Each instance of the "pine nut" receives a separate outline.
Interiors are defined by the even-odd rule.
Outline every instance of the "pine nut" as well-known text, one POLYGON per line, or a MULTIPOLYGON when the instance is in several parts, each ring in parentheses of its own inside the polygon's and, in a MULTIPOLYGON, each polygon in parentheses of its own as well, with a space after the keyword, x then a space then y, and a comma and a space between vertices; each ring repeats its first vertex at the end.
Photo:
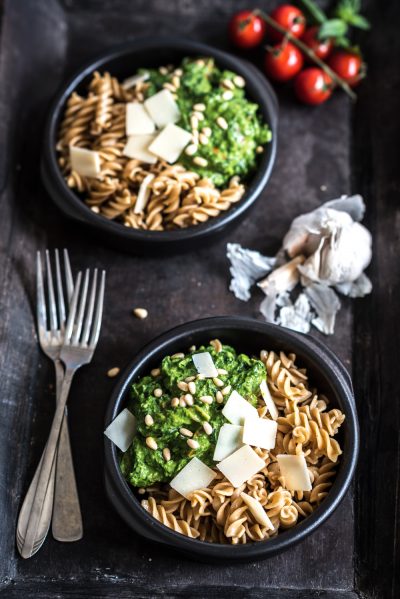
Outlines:
POLYGON ((229 394, 231 390, 231 385, 230 385, 226 386, 226 387, 222 389, 222 392, 221 390, 223 396, 225 396, 229 394))
POLYGON ((145 494, 146 490, 145 488, 139 488, 138 491, 139 494, 145 494))
POLYGON ((195 380, 197 378, 194 376, 188 376, 190 377, 186 377, 185 382, 189 383, 195 380))
POLYGON ((198 118, 194 115, 192 115, 190 119, 190 124, 192 129, 198 129, 198 118))
POLYGON ((204 158, 199 156, 197 156, 193 159, 193 163, 199 166, 205 167, 208 165, 208 161, 204 158))
POLYGON ((115 367, 108 370, 107 375, 109 378, 113 378, 117 376, 119 373, 121 368, 115 367))
POLYGON ((203 113, 201 112, 194 112, 193 115, 195 117, 200 121, 204 120, 204 118, 205 118, 203 113))
POLYGON ((92 206, 91 209, 94 213, 99 214, 100 212, 100 210, 98 206, 92 206))
POLYGON ((212 379, 214 384, 218 387, 222 387, 224 386, 224 382, 220 379, 216 377, 215 377, 212 379))
POLYGON ((140 319, 144 319, 147 318, 148 314, 148 312, 146 309, 142 308, 135 308, 133 311, 133 313, 136 317, 140 319))
POLYGON ((163 453, 164 460, 168 462, 171 458, 171 453, 169 449, 170 448, 164 448, 162 453, 163 453))
POLYGON ((166 90, 173 92, 174 94, 177 90, 177 88, 173 85, 170 83, 164 83, 163 86, 163 88, 168 89, 166 90))
POLYGON ((193 108, 194 111, 199 111, 201 112, 206 110, 206 105, 203 103, 198 103, 194 105, 193 108))
POLYGON ((222 344, 220 340, 219 339, 215 339, 210 341, 210 345, 212 345, 217 353, 220 353, 222 350, 222 344))
POLYGON ((212 404, 213 402, 213 397, 211 396, 202 396, 198 399, 202 402, 208 404, 212 404))
POLYGON ((231 100, 232 99, 234 95, 232 91, 230 90, 226 90, 222 95, 223 99, 227 101, 231 100))
POLYGON ((218 374, 221 375, 227 375, 228 373, 228 371, 224 369, 220 368, 218 369, 217 370, 218 374))
POLYGON ((184 396, 184 397, 186 404, 186 405, 193 406, 194 404, 194 400, 193 396, 189 393, 184 396))
POLYGON ((224 398, 221 391, 217 391, 216 396, 216 400, 218 404, 219 402, 219 404, 223 402, 224 398))
POLYGON ((178 89, 180 86, 180 79, 176 74, 172 79, 172 83, 174 86, 174 87, 178 89))
POLYGON ((179 77, 180 77, 184 74, 183 73, 182 69, 178 68, 176 70, 175 68, 174 74, 179 77))
POLYGON ((179 403, 180 407, 186 407, 186 403, 184 395, 183 397, 182 395, 179 399, 179 403))
POLYGON ((189 348, 189 350, 187 351, 192 352, 196 351, 196 347, 197 346, 193 345, 189 348))
POLYGON ((187 444, 190 448, 195 450, 199 448, 200 446, 198 442, 196 440, 192 439, 188 439, 187 442, 187 444))
POLYGON ((196 393, 196 386, 194 382, 192 381, 191 380, 188 384, 188 389, 189 391, 192 395, 196 393))
POLYGON ((159 69, 159 73, 163 75, 167 75, 168 73, 168 69, 166 67, 162 66, 159 69))
POLYGON ((163 392, 161 388, 156 388, 154 391, 154 396, 158 398, 160 398, 163 394, 163 392))
POLYGON ((260 355, 260 357, 261 361, 265 362, 268 356, 268 352, 265 350, 261 350, 260 355))
POLYGON ((207 145, 209 143, 209 139, 204 133, 200 133, 199 138, 200 143, 203 145, 207 145))
POLYGON ((241 88, 245 87, 246 82, 245 82, 244 78, 238 75, 236 75, 233 79, 234 84, 238 87, 241 88))
POLYGON ((228 79, 226 79, 222 81, 222 85, 228 89, 233 90, 235 86, 234 85, 232 81, 228 79))
POLYGON ((185 354, 181 352, 180 352, 173 354, 171 357, 171 358, 176 359, 183 359, 185 356, 185 354))
POLYGON ((177 385, 179 389, 186 392, 187 390, 188 392, 188 385, 187 383, 183 381, 179 381, 177 385))
POLYGON ((204 380, 206 378, 204 374, 199 374, 196 376, 196 380, 204 380))
POLYGON ((204 423, 203 421, 203 428, 205 432, 207 435, 211 435, 213 431, 213 427, 209 424, 211 423, 205 421, 204 423))
POLYGON ((194 142, 186 147, 185 152, 186 155, 191 156, 193 155, 197 152, 198 148, 198 147, 194 142))
POLYGON ((203 133, 208 137, 210 137, 212 135, 212 131, 210 127, 204 127, 202 130, 203 133))
POLYGON ((228 124, 224 117, 221 116, 216 119, 216 121, 217 125, 224 130, 228 129, 228 124))
POLYGON ((145 422, 146 426, 152 426, 154 423, 153 417, 149 414, 148 413, 145 417, 145 422))
POLYGON ((180 402, 179 403, 179 398, 175 397, 171 400, 171 407, 175 408, 178 407, 178 406, 180 402))
POLYGON ((151 376, 156 377, 160 375, 161 374, 161 370, 158 368, 156 368, 151 370, 151 376))
POLYGON ((257 146, 256 151, 256 153, 260 154, 263 153, 264 149, 263 146, 257 146))
POLYGON ((183 436, 191 437, 193 436, 193 432, 186 428, 183 427, 179 429, 180 434, 185 435, 183 436))
POLYGON ((146 444, 150 449, 157 450, 158 446, 154 438, 152 437, 146 437, 146 444))

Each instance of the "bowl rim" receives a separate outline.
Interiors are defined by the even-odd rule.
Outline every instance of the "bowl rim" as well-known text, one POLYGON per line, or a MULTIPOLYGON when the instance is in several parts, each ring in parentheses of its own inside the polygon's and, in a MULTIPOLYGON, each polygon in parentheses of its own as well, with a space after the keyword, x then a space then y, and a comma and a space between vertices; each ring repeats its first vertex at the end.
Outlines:
POLYGON ((292 528, 271 539, 242 545, 223 545, 216 543, 208 543, 187 537, 164 526, 144 510, 123 477, 118 465, 116 447, 105 436, 104 441, 106 489, 110 499, 117 511, 130 526, 145 537, 204 559, 233 560, 241 561, 269 557, 296 544, 310 534, 331 516, 341 502, 349 487, 356 467, 359 448, 359 426, 350 375, 338 357, 322 343, 309 336, 275 325, 250 318, 233 316, 224 316, 200 319, 177 326, 158 336, 139 351, 123 372, 113 391, 106 410, 105 429, 119 412, 126 400, 126 394, 137 371, 151 361, 153 356, 177 340, 182 341, 191 334, 211 332, 222 328, 265 333, 266 336, 279 337, 278 343, 283 342, 294 345, 294 353, 299 348, 317 363, 323 358, 321 372, 332 387, 342 403, 341 408, 346 414, 346 430, 341 465, 331 489, 328 495, 312 514, 292 528))
POLYGON ((139 38, 120 44, 102 52, 75 71, 61 87, 52 101, 44 133, 41 166, 42 175, 46 187, 52 199, 65 214, 94 228, 121 238, 158 244, 196 239, 218 231, 233 222, 249 209, 258 198, 269 180, 276 159, 277 143, 277 119, 278 107, 275 93, 266 78, 251 64, 244 60, 212 46, 182 38, 163 36, 156 39, 147 37, 139 38), (184 52, 210 55, 230 69, 246 77, 247 84, 252 90, 252 100, 258 104, 265 117, 272 132, 272 139, 268 144, 267 149, 261 157, 257 168, 243 199, 222 214, 198 225, 169 231, 145 231, 124 227, 121 223, 115 222, 93 212, 72 189, 67 186, 57 162, 57 155, 55 144, 59 119, 68 97, 94 70, 104 68, 105 64, 133 53, 143 52, 155 49, 163 50, 167 47, 184 52))

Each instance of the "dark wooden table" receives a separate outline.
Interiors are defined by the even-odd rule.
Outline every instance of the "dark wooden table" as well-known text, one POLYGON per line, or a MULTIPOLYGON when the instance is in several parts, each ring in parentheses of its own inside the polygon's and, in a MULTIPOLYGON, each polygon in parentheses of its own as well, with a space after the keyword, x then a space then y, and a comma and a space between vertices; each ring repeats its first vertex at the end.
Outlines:
MULTIPOLYGON (((326 105, 314 110, 296 104, 289 93, 282 90, 278 158, 271 181, 252 214, 228 239, 269 254, 276 250, 293 217, 345 192, 360 191, 367 201, 366 223, 374 235, 374 260, 369 270, 374 286, 373 294, 362 300, 343 302, 334 337, 323 339, 352 368, 361 426, 361 455, 355 485, 333 517, 301 545, 273 559, 241 565, 206 565, 188 560, 138 538, 121 521, 106 500, 103 485, 103 415, 114 382, 105 376, 111 366, 124 366, 144 343, 171 326, 200 317, 224 314, 240 314, 258 318, 259 294, 245 305, 228 292, 228 266, 225 255, 226 238, 198 252, 160 259, 125 255, 100 245, 59 214, 44 191, 39 172, 41 134, 49 102, 59 84, 84 61, 110 45, 139 35, 180 34, 225 48, 227 16, 250 2, 223 0, 115 0, 104 2, 93 0, 4 0, 1 13, 0 162, 1 223, 0 358, 1 363, 0 474, 0 592, 6 597, 237 597, 300 598, 400 597, 399 564, 399 381, 397 377, 400 332, 398 244, 400 231, 398 150, 400 137, 399 101, 399 8, 396 0, 364 3, 374 30, 362 40, 370 70, 354 109, 340 92, 326 105), (71 393, 70 427, 85 528, 84 539, 78 543, 59 544, 50 537, 35 558, 24 561, 17 556, 14 543, 15 523, 21 499, 36 466, 53 412, 54 398, 52 365, 38 350, 34 320, 34 265, 36 249, 69 247, 74 269, 96 266, 107 269, 108 279, 104 323, 100 343, 92 364, 78 373, 71 393), (149 309, 149 318, 143 322, 133 318, 130 310, 137 305, 149 309)), ((277 2, 254 2, 269 9, 277 2)))

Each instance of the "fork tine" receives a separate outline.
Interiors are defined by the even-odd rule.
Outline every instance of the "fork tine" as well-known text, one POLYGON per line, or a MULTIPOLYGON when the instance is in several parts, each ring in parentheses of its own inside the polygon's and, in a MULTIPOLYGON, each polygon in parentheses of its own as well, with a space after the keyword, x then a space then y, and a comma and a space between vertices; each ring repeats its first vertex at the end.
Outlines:
POLYGON ((92 324, 96 294, 97 284, 98 271, 96 268, 94 271, 94 275, 92 283, 88 309, 85 321, 85 324, 81 342, 85 347, 88 343, 90 333, 90 329, 92 324))
POLYGON ((99 337, 101 325, 103 309, 104 300, 105 280, 106 273, 103 269, 101 278, 99 294, 98 295, 97 304, 93 328, 89 344, 89 347, 94 350, 96 346, 99 337))
POLYGON ((53 332, 57 329, 57 314, 53 283, 52 273, 50 259, 49 250, 46 250, 46 269, 47 279, 48 293, 49 305, 50 323, 50 327, 53 332))
POLYGON ((77 276, 76 283, 74 287, 73 295, 71 301, 68 317, 66 327, 64 338, 64 344, 70 344, 71 340, 77 307, 82 275, 80 271, 77 276))
POLYGON ((36 263, 37 271, 37 324, 39 332, 45 332, 47 328, 47 322, 46 303, 45 299, 43 278, 41 257, 40 250, 37 253, 37 265, 36 263))
POLYGON ((88 289, 90 273, 89 269, 86 269, 84 280, 82 293, 81 295, 78 313, 77 321, 75 327, 74 333, 71 342, 73 346, 79 343, 80 336, 81 334, 84 315, 86 305, 86 301, 88 289))
POLYGON ((69 258, 68 251, 64 248, 63 254, 64 256, 64 264, 66 281, 67 293, 67 299, 70 304, 71 300, 74 288, 74 284, 72 274, 69 258))
POLYGON ((59 253, 58 249, 55 249, 56 280, 57 292, 58 306, 60 326, 61 331, 63 331, 65 323, 66 317, 64 298, 63 288, 62 284, 60 264, 59 253))

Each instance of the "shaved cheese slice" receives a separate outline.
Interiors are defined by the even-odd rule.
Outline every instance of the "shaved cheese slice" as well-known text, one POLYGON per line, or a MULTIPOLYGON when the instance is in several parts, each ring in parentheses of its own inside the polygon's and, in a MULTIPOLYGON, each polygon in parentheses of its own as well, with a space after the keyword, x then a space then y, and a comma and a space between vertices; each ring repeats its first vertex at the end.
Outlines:
POLYGON ((143 105, 137 102, 126 103, 126 132, 127 136, 149 134, 155 132, 155 126, 153 120, 149 116, 143 105))
POLYGON ((170 485, 171 487, 186 498, 189 499, 192 493, 200 489, 208 487, 210 483, 216 476, 216 472, 205 465, 202 461, 195 457, 171 480, 170 485))
POLYGON ((173 163, 176 162, 186 145, 191 141, 192 135, 187 131, 173 124, 168 124, 159 134, 151 144, 148 149, 151 152, 169 163, 173 163))
POLYGON ((258 413, 255 407, 254 407, 244 398, 240 394, 234 390, 230 395, 228 400, 222 411, 222 413, 228 421, 232 423, 232 424, 243 425, 245 418, 253 417, 254 418, 258 418, 258 413))
POLYGON ((139 189, 137 199, 134 208, 134 214, 138 214, 142 212, 146 206, 151 192, 150 187, 149 188, 151 182, 155 176, 154 174, 148 174, 143 180, 139 189))
POLYGON ((203 353, 194 354, 192 357, 193 362, 199 374, 201 374, 208 378, 218 377, 218 372, 214 364, 211 354, 208 352, 201 352, 203 353))
POLYGON ((139 83, 145 81, 149 78, 149 73, 145 72, 147 73, 138 74, 130 77, 124 80, 121 85, 122 88, 127 90, 130 89, 139 83))
POLYGON ((244 502, 248 507, 255 519, 261 526, 265 527, 270 530, 274 530, 274 526, 266 513, 260 502, 246 493, 242 492, 240 495, 244 502))
POLYGON ((156 137, 152 134, 145 134, 143 135, 133 135, 128 137, 128 140, 123 150, 123 154, 130 158, 137 159, 144 162, 151 164, 155 163, 157 160, 156 156, 148 151, 148 147, 156 137))
POLYGON ((250 446, 245 445, 219 463, 217 467, 231 483, 234 487, 238 487, 251 478, 255 474, 264 468, 265 468, 265 463, 250 446))
POLYGON ((130 446, 136 433, 136 418, 126 407, 111 423, 104 432, 104 435, 118 447, 121 451, 125 452, 130 446))
POLYGON ((169 90, 165 89, 145 100, 144 106, 150 116, 159 128, 165 127, 168 124, 177 122, 180 117, 180 113, 179 108, 172 95, 169 90))
POLYGON ((282 454, 276 456, 282 476, 284 479, 284 486, 291 491, 311 491, 312 487, 306 461, 304 455, 290 455, 282 454))
POLYGON ((214 461, 220 461, 226 458, 243 445, 242 437, 243 431, 243 427, 241 426, 230 424, 224 424, 220 429, 213 457, 214 461))
POLYGON ((266 380, 263 380, 260 385, 260 389, 262 397, 264 401, 273 420, 277 420, 279 413, 270 393, 266 380))
POLYGON ((244 422, 243 433, 243 442, 246 444, 265 449, 272 449, 275 447, 277 431, 277 424, 275 421, 261 418, 246 417, 244 422))
POLYGON ((91 177, 95 177, 99 174, 101 170, 100 157, 98 152, 74 146, 70 146, 70 157, 72 170, 83 176, 91 177))

